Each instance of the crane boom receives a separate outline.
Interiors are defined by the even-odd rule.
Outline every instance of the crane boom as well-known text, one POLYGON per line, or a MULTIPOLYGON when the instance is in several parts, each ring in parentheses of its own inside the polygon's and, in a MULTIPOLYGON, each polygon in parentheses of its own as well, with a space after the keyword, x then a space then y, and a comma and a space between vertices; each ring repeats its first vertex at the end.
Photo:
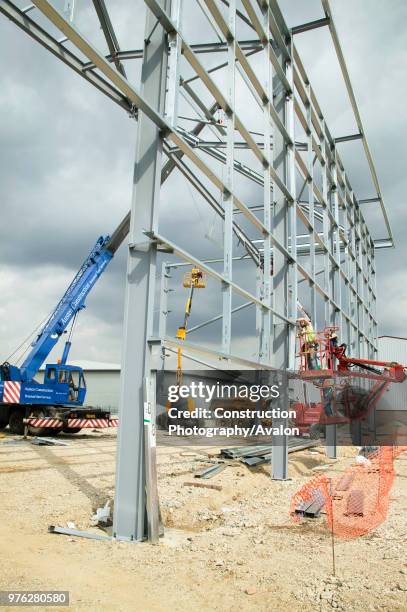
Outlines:
MULTIPOLYGON (((85 307, 85 300, 100 276, 114 255, 108 248, 110 236, 100 236, 77 273, 63 296, 33 343, 31 350, 25 359, 20 369, 20 381, 29 381, 34 377, 69 324, 78 312, 85 307)), ((64 353, 65 361, 68 354, 64 353)))

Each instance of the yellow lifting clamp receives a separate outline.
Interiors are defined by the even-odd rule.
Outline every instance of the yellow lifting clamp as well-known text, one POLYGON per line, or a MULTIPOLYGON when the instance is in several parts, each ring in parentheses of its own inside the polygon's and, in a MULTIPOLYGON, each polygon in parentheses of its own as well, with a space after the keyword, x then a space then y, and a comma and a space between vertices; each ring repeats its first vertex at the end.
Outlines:
POLYGON ((206 274, 197 268, 192 268, 192 270, 185 273, 183 279, 183 288, 206 288, 206 274))
MULTIPOLYGON (((176 334, 176 338, 183 341, 186 341, 187 325, 191 311, 193 294, 195 289, 206 288, 206 276, 204 272, 197 268, 192 268, 192 270, 185 273, 183 279, 183 287, 191 289, 186 304, 183 325, 179 327, 176 334)), ((181 348, 178 348, 177 371, 177 381, 180 385, 182 377, 182 353, 181 348)))

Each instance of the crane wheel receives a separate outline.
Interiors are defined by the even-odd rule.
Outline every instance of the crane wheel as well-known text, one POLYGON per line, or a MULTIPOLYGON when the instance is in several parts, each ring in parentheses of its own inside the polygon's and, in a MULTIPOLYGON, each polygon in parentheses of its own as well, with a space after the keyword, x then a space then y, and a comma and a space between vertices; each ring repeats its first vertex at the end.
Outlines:
MULTIPOLYGON (((59 430, 54 428, 40 427, 35 427, 31 425, 27 428, 30 435, 39 436, 43 436, 56 435, 59 430)), ((49 415, 41 408, 36 409, 32 410, 30 416, 38 418, 43 418, 49 415)))
POLYGON ((64 433, 71 434, 75 434, 80 432, 82 428, 78 427, 80 428, 65 428, 62 430, 64 433))
POLYGON ((19 409, 11 411, 9 418, 9 423, 8 421, 10 432, 13 434, 20 435, 24 435, 24 421, 23 423, 24 415, 23 410, 19 409))

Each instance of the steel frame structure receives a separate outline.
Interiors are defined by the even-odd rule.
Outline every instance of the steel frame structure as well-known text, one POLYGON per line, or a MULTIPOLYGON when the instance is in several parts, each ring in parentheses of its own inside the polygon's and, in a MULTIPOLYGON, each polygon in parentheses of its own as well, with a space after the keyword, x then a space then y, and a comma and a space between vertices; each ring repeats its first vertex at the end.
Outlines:
MULTIPOLYGON (((229 367, 292 370, 296 365, 296 327, 300 291, 307 290, 311 320, 337 326, 352 355, 373 358, 377 350, 375 249, 393 246, 392 235, 377 176, 351 84, 328 0, 321 0, 324 18, 288 29, 276 0, 241 0, 239 11, 236 0, 195 0, 217 38, 215 42, 193 44, 184 37, 181 20, 188 17, 189 6, 181 0, 145 0, 146 22, 143 47, 122 51, 105 0, 92 0, 109 52, 103 53, 86 40, 74 23, 75 2, 68 2, 68 12, 62 13, 48 0, 35 0, 23 10, 8 0, 0 0, 0 12, 36 41, 138 121, 136 157, 131 211, 112 235, 118 245, 128 236, 128 259, 114 522, 114 538, 133 541, 158 539, 159 516, 155 463, 154 413, 154 374, 165 351, 175 351, 180 343, 166 336, 170 271, 192 263, 220 284, 222 295, 222 312, 189 329, 189 334, 216 321, 222 322, 221 347, 216 351, 203 345, 184 344, 188 356, 206 367, 215 367, 221 358, 229 367), (176 168, 217 214, 223 226, 223 258, 204 261, 158 231, 160 186, 176 168), (332 137, 293 40, 296 35, 324 26, 329 29, 359 130, 358 134, 332 137), (357 200, 337 148, 341 143, 361 139, 373 181, 373 197, 357 200), (253 304, 257 313, 258 358, 251 362, 232 352, 233 314, 253 304), (237 111, 237 73, 244 82, 248 97, 262 117, 261 143, 237 111), (157 252, 162 250, 178 257, 177 261, 163 265, 158 340, 153 321, 157 252), (387 235, 376 241, 371 237, 361 209, 364 203, 380 205, 387 235), (257 292, 249 291, 235 280, 234 265, 236 258, 256 267, 257 292), (238 196, 240 177, 262 187, 262 205, 251 206, 238 196), (126 74, 126 61, 142 60, 141 86, 132 85, 126 74), (222 53, 227 60, 208 69, 200 58, 222 53), (238 20, 253 32, 251 40, 239 40, 237 33, 238 20), (181 95, 193 110, 193 118, 179 115, 181 95), (199 83, 213 100, 209 106, 194 87, 199 83), (255 163, 247 164, 238 159, 238 150, 244 150, 255 163), (35 18, 40 13, 54 26, 48 31, 35 18), (245 250, 245 256, 234 256, 234 237, 245 250), (213 74, 223 69, 225 88, 219 87, 213 74), (245 303, 233 308, 232 296, 239 295, 245 303), (192 76, 184 79, 181 67, 186 65, 192 76), (216 114, 222 110, 225 121, 220 123, 216 114), (193 120, 192 130, 180 124, 193 120), (204 139, 209 129, 216 140, 204 139), (213 169, 215 164, 223 166, 223 174, 213 169), (256 67, 248 59, 256 54, 256 67), (214 195, 214 190, 221 191, 220 201, 214 195), (59 30, 61 39, 49 32, 59 30), (169 160, 162 165, 163 152, 169 160)), ((287 439, 281 438, 273 454, 272 474, 275 479, 287 479, 287 439)), ((335 429, 332 425, 327 434, 328 454, 335 456, 335 429)))

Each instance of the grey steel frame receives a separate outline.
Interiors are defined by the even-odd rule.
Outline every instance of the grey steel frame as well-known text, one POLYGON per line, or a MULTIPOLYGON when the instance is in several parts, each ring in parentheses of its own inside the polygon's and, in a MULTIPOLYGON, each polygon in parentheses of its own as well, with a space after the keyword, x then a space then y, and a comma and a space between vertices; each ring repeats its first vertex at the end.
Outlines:
MULTIPOLYGON (((337 325, 352 354, 372 358, 377 352, 375 249, 394 245, 391 230, 375 170, 338 37, 328 0, 321 0, 326 17, 288 30, 276 0, 242 0, 244 13, 236 9, 236 0, 196 0, 218 38, 216 42, 189 44, 181 30, 182 16, 188 10, 181 0, 144 0, 147 10, 144 48, 121 51, 105 0, 92 0, 110 53, 105 56, 86 40, 73 23, 73 2, 69 20, 47 0, 36 0, 22 11, 9 0, 0 0, 1 13, 139 121, 131 214, 125 218, 115 233, 118 245, 129 233, 129 242, 114 523, 114 537, 125 540, 158 539, 159 515, 155 462, 154 413, 154 377, 157 366, 151 354, 155 346, 153 316, 157 249, 177 255, 180 261, 162 266, 158 346, 174 352, 179 344, 166 336, 171 268, 194 264, 221 284, 223 300, 223 312, 189 329, 189 333, 221 319, 222 323, 222 344, 217 354, 206 347, 186 343, 190 358, 207 367, 211 354, 239 367, 292 370, 296 367, 296 325, 300 290, 307 286, 313 323, 337 325), (225 234, 221 272, 158 233, 160 185, 176 167, 220 217, 225 234), (323 26, 329 28, 360 133, 332 138, 294 43, 294 36, 323 26), (362 139, 376 194, 360 201, 356 198, 343 165, 337 145, 362 139), (232 353, 233 313, 254 304, 257 314, 258 358, 252 363, 232 353), (236 69, 263 116, 262 143, 258 143, 236 111, 236 69), (233 236, 237 236, 248 254, 243 258, 256 266, 257 287, 256 296, 234 281, 233 236), (363 203, 379 204, 388 236, 376 241, 371 238, 361 208, 363 203), (263 187, 263 203, 259 206, 249 206, 236 195, 236 182, 241 175, 263 187), (126 77, 125 61, 142 59, 142 84, 139 90, 126 77), (191 132, 180 125, 179 95, 190 104, 196 124, 191 132), (227 61, 207 71, 198 55, 226 52, 227 61), (35 21, 35 7, 65 36, 58 40, 35 21), (252 152, 262 171, 237 161, 235 151, 242 147, 252 152), (251 28, 257 38, 240 42, 236 34, 237 18, 251 28), (199 81, 214 98, 208 109, 192 86, 199 81), (264 75, 260 78, 247 58, 254 53, 261 54, 264 75), (211 74, 226 67, 226 93, 218 87, 211 74), (205 160, 205 154, 225 166, 224 179, 205 160), (242 214, 257 237, 251 239, 238 222, 242 214), (184 59, 196 75, 184 80, 180 72, 184 59), (208 142, 198 136, 208 126, 217 140, 208 142), (232 297, 235 293, 246 300, 242 306, 232 308, 232 297), (214 113, 220 108, 226 116, 225 125, 219 125, 214 113), (212 194, 211 187, 221 191, 221 205, 212 194), (162 152, 169 160, 161 169, 162 152), (297 124, 304 135, 297 142, 297 124), (317 269, 318 258, 322 259, 323 269, 317 269), (318 302, 324 306, 323 321, 318 302), (235 143, 236 131, 242 139, 235 143)), ((275 479, 287 479, 287 440, 283 435, 273 453, 272 474, 275 479)), ((336 433, 333 425, 327 432, 327 452, 332 457, 336 452, 336 433)), ((286 395, 280 399, 284 406, 289 399, 286 395)))

